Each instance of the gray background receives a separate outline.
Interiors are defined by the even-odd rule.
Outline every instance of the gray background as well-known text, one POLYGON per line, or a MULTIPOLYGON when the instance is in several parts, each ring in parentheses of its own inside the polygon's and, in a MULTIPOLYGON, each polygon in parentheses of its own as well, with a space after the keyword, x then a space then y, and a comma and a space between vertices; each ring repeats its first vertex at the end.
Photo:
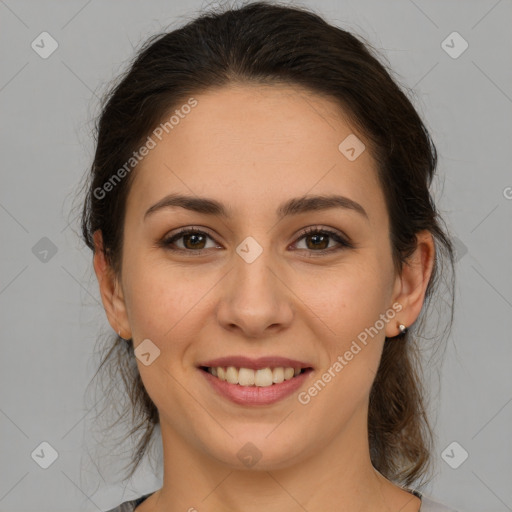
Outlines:
MULTIPOLYGON (((90 410, 83 403, 84 391, 94 371, 93 346, 99 331, 109 332, 92 271, 91 253, 78 241, 70 203, 92 158, 93 144, 91 133, 100 98, 108 81, 122 71, 136 48, 147 36, 165 26, 177 27, 204 5, 199 2, 153 1, 38 1, 0 0, 1 73, 0 78, 1 157, 0 220, 2 230, 0 292, 2 337, 0 367, 0 511, 93 511, 106 509, 159 487, 160 477, 144 466, 132 481, 114 485, 105 474, 97 474, 96 484, 86 483, 85 472, 90 463, 83 442, 90 410), (48 31, 60 46, 48 59, 42 59, 30 46, 42 31, 48 31), (58 451, 58 459, 45 471, 30 456, 43 440, 58 451)), ((341 27, 363 35, 382 51, 405 84, 416 89, 415 105, 425 119, 440 153, 440 179, 434 187, 440 210, 458 241, 456 320, 441 370, 440 394, 433 397, 432 409, 439 411, 435 425, 438 442, 435 454, 438 475, 427 492, 439 501, 468 512, 512 510, 512 357, 512 233, 512 172, 512 66, 512 1, 356 1, 312 0, 305 3, 341 27), (470 454, 467 460, 454 470, 441 457, 444 449, 455 440, 470 454), (440 44, 455 30, 470 44, 458 58, 450 57, 440 44)), ((451 458, 460 457, 460 448, 456 448, 451 458)))

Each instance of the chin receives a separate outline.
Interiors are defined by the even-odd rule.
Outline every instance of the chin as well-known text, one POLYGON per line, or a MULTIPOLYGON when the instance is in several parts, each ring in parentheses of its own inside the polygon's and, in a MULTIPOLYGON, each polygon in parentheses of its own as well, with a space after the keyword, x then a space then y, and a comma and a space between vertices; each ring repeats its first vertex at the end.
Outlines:
POLYGON ((209 443, 205 448, 217 462, 221 462, 231 469, 236 470, 271 471, 287 468, 303 459, 306 448, 302 449, 297 441, 284 430, 278 435, 271 430, 276 426, 269 428, 267 424, 264 429, 258 431, 254 428, 249 431, 245 430, 240 436, 233 435, 233 439, 229 440, 226 445, 212 450, 211 439, 204 441, 209 443))

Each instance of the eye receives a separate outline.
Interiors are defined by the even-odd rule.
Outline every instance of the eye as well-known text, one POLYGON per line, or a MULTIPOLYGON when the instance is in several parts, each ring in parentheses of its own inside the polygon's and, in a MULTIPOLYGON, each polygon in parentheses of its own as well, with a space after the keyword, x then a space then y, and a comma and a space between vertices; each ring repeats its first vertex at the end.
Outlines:
POLYGON ((351 248, 354 246, 349 242, 339 233, 329 229, 317 227, 311 227, 303 231, 298 241, 305 240, 306 242, 306 246, 305 250, 309 250, 317 255, 321 255, 331 253, 341 249, 342 248, 351 248), (338 248, 336 246, 329 248, 329 239, 338 243, 338 248), (312 242, 308 244, 307 239, 312 242))
POLYGON ((213 241, 213 238, 205 232, 194 228, 183 228, 178 233, 166 238, 162 241, 162 245, 169 250, 177 252, 184 252, 194 253, 194 255, 202 254, 204 250, 209 249, 205 245, 206 239, 209 238, 213 241), (174 248, 175 242, 182 239, 183 241, 183 247, 174 248))
MULTIPOLYGON (((344 238, 340 233, 326 228, 314 227, 310 227, 303 231, 296 244, 302 240, 311 240, 311 243, 306 243, 306 249, 298 248, 301 250, 305 250, 321 255, 334 252, 343 248, 351 248, 354 246, 344 238), (329 240, 337 241, 338 247, 329 247, 329 240)), ((195 256, 203 254, 209 248, 216 247, 215 243, 211 247, 206 247, 207 239, 214 240, 209 234, 196 228, 183 228, 171 236, 164 238, 159 245, 174 252, 186 252, 195 256), (181 242, 182 247, 178 242, 181 242)))

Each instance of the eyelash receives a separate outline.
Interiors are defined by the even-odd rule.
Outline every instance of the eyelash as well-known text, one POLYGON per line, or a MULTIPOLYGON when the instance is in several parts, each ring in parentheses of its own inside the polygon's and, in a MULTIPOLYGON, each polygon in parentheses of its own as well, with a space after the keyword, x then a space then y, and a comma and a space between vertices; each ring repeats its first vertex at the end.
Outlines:
MULTIPOLYGON (((317 227, 309 227, 302 232, 297 240, 297 242, 308 236, 308 235, 317 234, 327 235, 335 241, 339 243, 342 247, 319 250, 310 250, 306 249, 306 251, 314 253, 315 255, 310 255, 310 257, 320 256, 332 253, 340 250, 354 247, 354 245, 348 241, 337 232, 329 229, 317 227)), ((199 256, 210 249, 204 249, 194 250, 177 248, 179 249, 172 248, 171 245, 185 235, 194 234, 205 235, 215 241, 208 233, 195 228, 181 228, 178 232, 171 236, 163 239, 159 244, 166 249, 176 253, 192 253, 196 256, 199 256)))

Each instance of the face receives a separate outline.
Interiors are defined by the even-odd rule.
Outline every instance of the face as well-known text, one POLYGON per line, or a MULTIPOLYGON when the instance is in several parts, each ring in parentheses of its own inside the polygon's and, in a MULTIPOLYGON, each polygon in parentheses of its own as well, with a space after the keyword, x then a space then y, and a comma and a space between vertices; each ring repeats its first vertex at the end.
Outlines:
MULTIPOLYGON (((387 210, 368 144, 357 158, 349 159, 338 147, 351 133, 364 143, 366 139, 350 125, 337 103, 294 87, 234 85, 195 96, 198 104, 168 132, 139 164, 127 199, 121 272, 109 319, 125 338, 132 337, 135 348, 145 339, 148 365, 136 359, 144 386, 158 409, 164 441, 233 467, 244 467, 244 451, 260 455, 259 469, 279 468, 301 461, 345 436, 356 442, 366 437, 367 404, 386 336, 397 336, 398 310, 407 303, 401 278, 393 272, 387 210), (167 203, 169 194, 216 201, 217 205, 198 211, 167 203), (255 378, 260 385, 245 386, 220 380, 222 370, 205 371, 203 367, 228 366, 247 368, 237 375, 245 384, 255 378), (304 197, 336 195, 345 199, 312 203, 298 201, 304 197), (278 367, 300 368, 300 374, 278 383, 291 372, 278 367), (179 233, 194 228, 196 233, 179 233)), ((228 369, 228 378, 236 382, 237 373, 228 369)))

